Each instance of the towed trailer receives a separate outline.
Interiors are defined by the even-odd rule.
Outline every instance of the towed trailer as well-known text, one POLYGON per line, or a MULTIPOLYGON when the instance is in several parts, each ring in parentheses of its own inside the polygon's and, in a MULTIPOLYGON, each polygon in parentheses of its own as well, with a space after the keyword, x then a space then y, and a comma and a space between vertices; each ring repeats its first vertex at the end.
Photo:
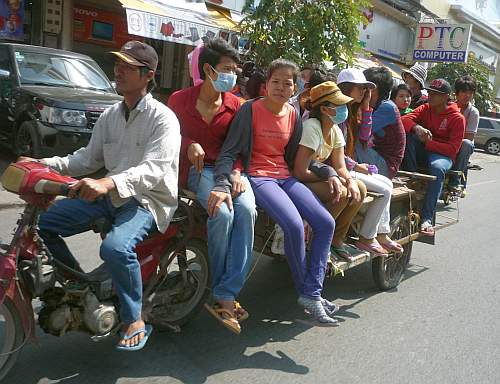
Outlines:
MULTIPOLYGON (((435 176, 414 172, 399 171, 397 179, 393 180, 394 187, 391 200, 391 218, 390 222, 391 232, 391 238, 403 246, 403 253, 392 253, 387 256, 374 256, 367 252, 359 250, 352 246, 347 246, 353 260, 347 261, 330 258, 328 267, 327 276, 343 275, 344 271, 358 266, 365 263, 371 262, 373 279, 378 288, 382 290, 389 290, 399 285, 407 269, 411 257, 413 242, 419 241, 434 245, 435 236, 425 236, 419 233, 420 223, 420 212, 429 182, 435 180, 435 176)), ((259 213, 255 227, 255 240, 254 251, 261 253, 279 260, 286 260, 283 250, 276 252, 276 247, 272 246, 273 238, 279 230, 273 221, 262 209, 259 213)), ((367 208, 376 199, 381 198, 381 194, 368 192, 362 207, 353 221, 348 236, 348 245, 356 239, 367 208)), ((451 217, 438 213, 435 219, 435 231, 440 230, 458 222, 458 217, 451 217)), ((309 227, 305 224, 306 236, 306 241, 312 237, 309 227)), ((458 198, 455 203, 458 207, 458 198)))

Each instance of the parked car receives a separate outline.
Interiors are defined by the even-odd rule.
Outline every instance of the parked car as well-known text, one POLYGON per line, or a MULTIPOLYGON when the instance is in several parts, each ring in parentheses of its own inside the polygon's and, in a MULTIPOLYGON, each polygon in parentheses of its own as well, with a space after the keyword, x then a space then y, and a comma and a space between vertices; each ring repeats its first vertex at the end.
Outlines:
POLYGON ((480 117, 478 128, 477 132, 474 138, 474 142, 477 147, 483 148, 488 153, 496 155, 500 154, 500 119, 491 118, 485 117, 480 117))
POLYGON ((11 147, 16 154, 37 157, 68 154, 88 143, 95 123, 104 110, 122 99, 116 92, 109 80, 97 63, 88 56, 67 51, 42 47, 8 43, 0 43, 0 141, 11 147))

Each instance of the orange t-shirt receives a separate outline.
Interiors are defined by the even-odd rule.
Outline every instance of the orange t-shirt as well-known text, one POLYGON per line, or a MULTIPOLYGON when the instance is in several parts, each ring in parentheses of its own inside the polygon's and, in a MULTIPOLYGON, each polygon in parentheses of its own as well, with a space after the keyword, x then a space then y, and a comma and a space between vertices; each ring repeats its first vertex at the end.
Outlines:
POLYGON ((286 104, 286 112, 279 116, 274 114, 264 106, 263 100, 257 100, 252 104, 253 126, 253 147, 251 160, 248 173, 250 176, 263 177, 270 177, 278 179, 283 179, 290 176, 289 169, 284 157, 285 153, 285 149, 293 132, 295 121, 295 110, 292 105, 286 104))

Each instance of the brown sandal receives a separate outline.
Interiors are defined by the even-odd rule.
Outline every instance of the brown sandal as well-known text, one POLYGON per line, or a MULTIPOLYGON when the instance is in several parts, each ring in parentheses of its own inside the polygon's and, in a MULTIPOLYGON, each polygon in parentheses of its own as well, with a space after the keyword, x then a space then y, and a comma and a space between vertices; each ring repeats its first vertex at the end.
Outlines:
POLYGON ((249 314, 241 305, 238 301, 234 301, 234 309, 236 317, 238 322, 242 322, 248 319, 249 318, 249 314))
POLYGON ((225 326, 229 330, 236 334, 241 334, 241 328, 236 317, 229 311, 217 305, 211 306, 206 303, 204 305, 207 311, 215 318, 225 326))

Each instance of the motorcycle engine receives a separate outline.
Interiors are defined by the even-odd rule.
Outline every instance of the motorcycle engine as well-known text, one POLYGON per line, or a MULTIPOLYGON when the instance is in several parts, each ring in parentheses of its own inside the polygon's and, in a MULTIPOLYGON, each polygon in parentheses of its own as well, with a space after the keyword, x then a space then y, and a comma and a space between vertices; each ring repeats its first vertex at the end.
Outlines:
POLYGON ((118 316, 115 307, 112 303, 101 303, 94 294, 89 291, 84 299, 84 310, 83 315, 84 323, 91 332, 97 335, 104 335, 110 332, 118 323, 118 316))
POLYGON ((59 287, 55 287, 46 291, 41 298, 43 305, 38 318, 41 328, 47 333, 57 336, 61 336, 70 331, 74 331, 79 330, 88 332, 94 335, 104 335, 110 332, 118 323, 119 318, 115 306, 111 303, 106 303, 100 302, 92 291, 87 286, 83 289, 64 289, 59 287))

